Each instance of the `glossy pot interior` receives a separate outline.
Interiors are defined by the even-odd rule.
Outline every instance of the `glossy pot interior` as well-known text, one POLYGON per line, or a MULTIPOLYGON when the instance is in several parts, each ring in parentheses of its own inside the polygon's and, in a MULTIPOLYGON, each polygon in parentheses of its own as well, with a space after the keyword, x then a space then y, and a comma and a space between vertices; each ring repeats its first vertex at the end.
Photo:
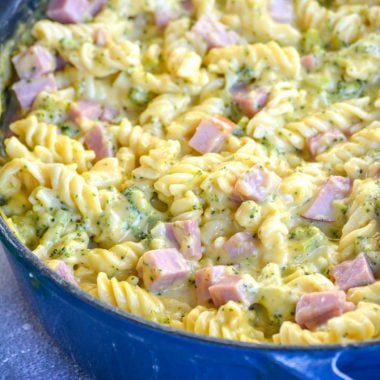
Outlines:
MULTIPOLYGON (((57 275, 46 268, 24 247, 12 235, 2 219, 0 221, 0 237, 4 248, 21 288, 48 332, 58 342, 60 346, 82 366, 99 379, 212 379, 280 379, 374 379, 378 370, 378 359, 380 355, 380 344, 375 342, 368 342, 347 346, 292 347, 268 345, 251 345, 219 340, 176 331, 164 326, 159 326, 127 314, 93 299, 81 292, 73 286, 62 281, 57 275)), ((36 9, 39 1, 2 1, 0 3, 0 39, 4 40, 12 35, 17 21, 22 20, 28 9, 36 9)))

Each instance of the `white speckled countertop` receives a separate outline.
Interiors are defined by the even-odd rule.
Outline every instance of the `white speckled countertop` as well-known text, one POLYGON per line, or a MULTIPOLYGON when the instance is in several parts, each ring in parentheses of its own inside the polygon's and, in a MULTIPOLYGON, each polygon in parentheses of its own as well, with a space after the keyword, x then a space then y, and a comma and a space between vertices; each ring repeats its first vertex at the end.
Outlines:
POLYGON ((88 380, 91 378, 58 348, 54 342, 45 332, 25 301, 13 275, 4 254, 0 251, 0 380, 38 380, 42 379, 57 380, 88 380))

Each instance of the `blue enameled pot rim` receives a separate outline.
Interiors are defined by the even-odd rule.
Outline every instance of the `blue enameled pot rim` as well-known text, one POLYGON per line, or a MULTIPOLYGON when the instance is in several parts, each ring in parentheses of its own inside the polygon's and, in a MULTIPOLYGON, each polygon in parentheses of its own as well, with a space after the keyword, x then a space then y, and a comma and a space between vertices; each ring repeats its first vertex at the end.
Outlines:
POLYGON ((48 278, 73 296, 84 302, 96 307, 105 313, 109 313, 125 319, 131 322, 150 329, 158 330, 164 333, 176 335, 183 338, 219 345, 247 349, 251 348, 266 351, 313 351, 330 350, 328 351, 340 350, 344 348, 358 348, 379 345, 380 340, 363 341, 346 344, 331 344, 309 345, 281 345, 270 343, 247 343, 201 335, 176 329, 169 326, 150 321, 138 316, 131 314, 93 297, 83 291, 78 287, 66 281, 56 273, 43 264, 28 248, 21 243, 9 228, 3 218, 0 218, 0 240, 20 254, 21 259, 35 267, 40 273, 48 278))

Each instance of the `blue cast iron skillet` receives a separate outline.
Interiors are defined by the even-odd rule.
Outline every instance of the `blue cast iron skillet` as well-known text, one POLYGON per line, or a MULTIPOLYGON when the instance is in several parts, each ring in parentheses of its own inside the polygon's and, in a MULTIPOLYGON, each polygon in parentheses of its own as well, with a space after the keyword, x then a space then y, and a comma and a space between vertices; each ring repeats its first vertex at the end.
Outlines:
MULTIPOLYGON (((254 345, 194 335, 150 322, 136 316, 130 315, 91 297, 65 281, 46 267, 25 247, 15 238, 1 218, 0 223, 0 239, 20 287, 47 331, 66 352, 91 374, 99 379, 178 379, 182 380, 191 379, 251 379, 324 379, 372 379, 380 378, 379 364, 380 354, 380 343, 372 341, 346 345, 325 345, 310 347, 298 346, 254 345)), ((0 0, 0 43, 11 37, 17 23, 38 6, 39 1, 15 0, 0 0)))

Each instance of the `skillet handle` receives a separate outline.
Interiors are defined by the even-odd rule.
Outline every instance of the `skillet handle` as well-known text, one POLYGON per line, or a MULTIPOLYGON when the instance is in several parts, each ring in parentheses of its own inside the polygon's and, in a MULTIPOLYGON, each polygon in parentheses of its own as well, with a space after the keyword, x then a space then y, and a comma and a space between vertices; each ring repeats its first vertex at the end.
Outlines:
POLYGON ((373 375, 377 373, 379 368, 378 361, 380 353, 380 344, 368 343, 361 346, 352 346, 337 350, 335 349, 325 348, 310 350, 305 346, 305 350, 289 351, 282 353, 278 351, 275 353, 269 354, 271 362, 284 377, 296 380, 356 380, 358 379, 365 380, 373 379, 373 375))

